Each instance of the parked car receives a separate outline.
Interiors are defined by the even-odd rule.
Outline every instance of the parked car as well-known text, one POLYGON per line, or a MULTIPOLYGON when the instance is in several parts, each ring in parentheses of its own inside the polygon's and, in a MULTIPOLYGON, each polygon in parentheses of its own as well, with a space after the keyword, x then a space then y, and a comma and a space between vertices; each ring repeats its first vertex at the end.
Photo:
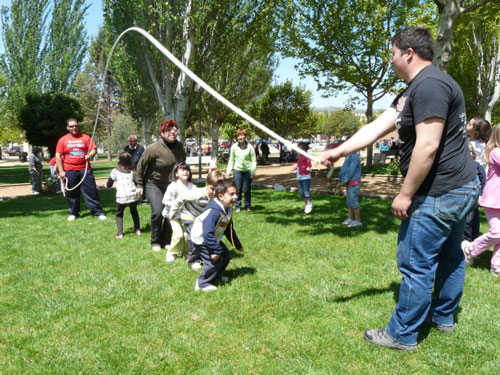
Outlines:
POLYGON ((321 152, 325 150, 325 145, 321 143, 311 143, 310 146, 311 151, 316 152, 321 152))
POLYGON ((8 155, 11 156, 19 156, 21 152, 21 150, 19 146, 14 146, 7 150, 8 155))

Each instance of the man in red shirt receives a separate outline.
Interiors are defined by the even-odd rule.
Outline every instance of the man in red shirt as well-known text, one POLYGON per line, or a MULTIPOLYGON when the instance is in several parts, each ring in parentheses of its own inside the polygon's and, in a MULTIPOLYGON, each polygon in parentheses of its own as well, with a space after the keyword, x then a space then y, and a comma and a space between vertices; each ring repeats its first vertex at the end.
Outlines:
POLYGON ((100 205, 99 198, 92 169, 89 162, 94 156, 97 151, 96 145, 89 136, 80 132, 78 121, 73 118, 67 119, 67 129, 69 133, 59 139, 56 148, 56 156, 57 168, 61 179, 67 179, 67 190, 66 197, 70 206, 69 211, 68 221, 73 221, 79 216, 80 208, 80 190, 81 190, 87 207, 93 215, 102 220, 106 219, 104 212, 100 205), (87 162, 88 166, 86 173, 85 170, 87 162))

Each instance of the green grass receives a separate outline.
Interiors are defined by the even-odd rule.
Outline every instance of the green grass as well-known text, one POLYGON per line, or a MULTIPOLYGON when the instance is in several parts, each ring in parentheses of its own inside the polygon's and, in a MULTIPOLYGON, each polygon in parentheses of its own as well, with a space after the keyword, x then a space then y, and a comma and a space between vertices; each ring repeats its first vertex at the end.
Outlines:
POLYGON ((61 196, 42 195, 0 202, 0 374, 363 374, 496 374, 500 368, 499 341, 500 281, 489 274, 489 254, 479 258, 475 267, 468 268, 464 297, 457 315, 458 328, 450 337, 428 328, 422 329, 418 352, 399 352, 373 346, 363 341, 363 331, 368 328, 380 328, 386 324, 397 300, 400 278, 395 259, 398 221, 390 215, 390 201, 362 199, 362 211, 365 227, 351 230, 339 224, 346 216, 344 198, 313 195, 314 209, 312 216, 303 215, 303 204, 297 194, 264 190, 253 190, 254 212, 236 214, 235 227, 245 248, 244 256, 234 256, 226 273, 232 281, 213 293, 194 292, 196 274, 181 261, 167 266, 163 253, 153 253, 148 246, 150 206, 140 206, 141 223, 145 234, 139 238, 132 233, 132 221, 127 211, 125 218, 125 238, 121 241, 115 240, 114 191, 99 192, 109 220, 101 223, 83 210, 84 217, 67 223, 67 205, 61 196))
MULTIPOLYGON (((0 185, 14 184, 29 183, 31 182, 27 164, 22 166, 0 166, 0 185)), ((95 161, 91 163, 95 178, 108 177, 111 170, 113 168, 116 166, 116 161, 95 161)), ((49 162, 43 162, 43 176, 50 176, 49 162)))

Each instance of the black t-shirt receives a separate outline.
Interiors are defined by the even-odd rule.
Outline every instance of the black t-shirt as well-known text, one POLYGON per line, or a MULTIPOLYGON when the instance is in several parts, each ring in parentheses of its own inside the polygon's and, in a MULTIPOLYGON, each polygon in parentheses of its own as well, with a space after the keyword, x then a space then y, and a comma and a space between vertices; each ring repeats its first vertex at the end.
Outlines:
POLYGON ((437 117, 445 120, 443 135, 431 170, 417 191, 415 195, 438 195, 461 186, 474 179, 477 172, 474 162, 469 152, 466 130, 467 123, 463 93, 457 83, 448 75, 436 67, 429 65, 420 71, 409 83, 405 91, 398 95, 391 106, 397 110, 396 125, 401 143, 400 169, 404 177, 407 174, 412 153, 419 151, 414 149, 416 138, 415 126, 427 119, 437 117))

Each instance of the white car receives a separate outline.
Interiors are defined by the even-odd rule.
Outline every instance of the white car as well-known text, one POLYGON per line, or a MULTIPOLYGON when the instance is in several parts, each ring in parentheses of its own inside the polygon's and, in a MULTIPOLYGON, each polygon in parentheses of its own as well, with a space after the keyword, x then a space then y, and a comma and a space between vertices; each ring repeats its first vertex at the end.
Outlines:
POLYGON ((311 151, 316 152, 323 152, 325 150, 326 146, 324 144, 320 143, 314 143, 310 145, 310 147, 311 151))

